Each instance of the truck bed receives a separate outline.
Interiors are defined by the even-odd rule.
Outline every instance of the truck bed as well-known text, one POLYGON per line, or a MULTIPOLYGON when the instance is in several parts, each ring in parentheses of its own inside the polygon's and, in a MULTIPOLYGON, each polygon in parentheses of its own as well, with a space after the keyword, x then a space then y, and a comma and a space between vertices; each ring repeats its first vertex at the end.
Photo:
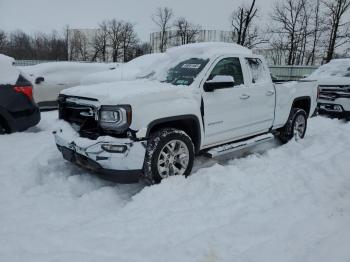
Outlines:
POLYGON ((313 113, 317 106, 317 102, 318 82, 311 80, 301 80, 297 81, 279 83, 275 83, 276 97, 275 117, 274 124, 274 129, 283 126, 287 121, 290 113, 290 109, 295 101, 299 99, 308 98, 310 99, 310 107, 309 118, 313 113))

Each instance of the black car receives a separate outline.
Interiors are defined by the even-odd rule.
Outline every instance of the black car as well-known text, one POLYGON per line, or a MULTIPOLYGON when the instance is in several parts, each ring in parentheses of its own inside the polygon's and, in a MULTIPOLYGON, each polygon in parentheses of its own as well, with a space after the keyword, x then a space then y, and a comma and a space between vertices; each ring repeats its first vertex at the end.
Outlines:
POLYGON ((40 113, 39 109, 35 103, 33 99, 33 85, 25 78, 20 73, 15 85, 8 84, 2 85, 0 83, 0 134, 9 133, 20 131, 23 131, 39 123, 40 119, 40 113))

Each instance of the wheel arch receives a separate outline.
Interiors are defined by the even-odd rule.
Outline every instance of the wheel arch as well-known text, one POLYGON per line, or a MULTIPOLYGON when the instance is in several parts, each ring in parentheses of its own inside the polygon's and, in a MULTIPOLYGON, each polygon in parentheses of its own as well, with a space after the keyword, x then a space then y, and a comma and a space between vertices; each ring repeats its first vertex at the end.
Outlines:
POLYGON ((197 116, 193 115, 180 115, 178 116, 168 117, 155 120, 151 122, 148 126, 146 135, 147 139, 150 135, 150 134, 164 128, 173 128, 181 130, 185 132, 191 139, 193 143, 195 148, 195 152, 198 153, 200 149, 201 143, 201 129, 200 122, 197 116))
POLYGON ((308 118, 310 116, 311 104, 311 98, 309 96, 305 96, 303 97, 299 97, 295 99, 294 100, 292 104, 291 113, 293 108, 294 109, 296 108, 303 109, 306 113, 308 118))

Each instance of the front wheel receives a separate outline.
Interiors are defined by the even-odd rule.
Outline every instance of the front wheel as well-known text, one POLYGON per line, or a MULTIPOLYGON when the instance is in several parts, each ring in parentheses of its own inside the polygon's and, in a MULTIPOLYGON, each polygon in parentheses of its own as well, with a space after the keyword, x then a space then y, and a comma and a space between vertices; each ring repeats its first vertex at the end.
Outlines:
POLYGON ((305 136, 306 131, 307 127, 307 115, 304 109, 292 109, 288 121, 285 126, 280 129, 279 132, 278 138, 284 143, 286 143, 292 139, 299 140, 304 138, 305 136))
POLYGON ((158 131, 151 135, 148 142, 146 153, 144 168, 144 173, 147 180, 152 183, 160 183, 164 179, 170 176, 180 175, 187 176, 190 174, 192 169, 195 155, 194 150, 194 146, 190 137, 183 131, 171 128, 166 128, 158 131))

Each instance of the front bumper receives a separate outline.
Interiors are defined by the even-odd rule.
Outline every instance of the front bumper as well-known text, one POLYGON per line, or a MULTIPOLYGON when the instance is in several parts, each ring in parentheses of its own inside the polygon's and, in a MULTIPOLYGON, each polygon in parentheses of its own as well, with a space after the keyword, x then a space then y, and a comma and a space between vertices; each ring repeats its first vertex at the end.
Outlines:
POLYGON ((96 140, 93 140, 79 137, 79 135, 67 122, 61 121, 60 128, 54 132, 55 140, 58 148, 66 160, 93 171, 97 173, 101 178, 120 183, 137 183, 142 176, 142 172, 146 148, 146 141, 133 141, 127 138, 121 139, 105 136, 107 137, 100 137, 96 140), (126 151, 122 153, 106 152, 101 146, 104 145, 118 145, 126 147, 126 151))
MULTIPOLYGON (((342 118, 350 117, 350 109, 347 103, 340 103, 328 101, 325 101, 319 100, 318 105, 318 113, 320 114, 333 116, 337 117, 342 118)), ((349 104, 349 101, 345 101, 348 102, 349 104)))

